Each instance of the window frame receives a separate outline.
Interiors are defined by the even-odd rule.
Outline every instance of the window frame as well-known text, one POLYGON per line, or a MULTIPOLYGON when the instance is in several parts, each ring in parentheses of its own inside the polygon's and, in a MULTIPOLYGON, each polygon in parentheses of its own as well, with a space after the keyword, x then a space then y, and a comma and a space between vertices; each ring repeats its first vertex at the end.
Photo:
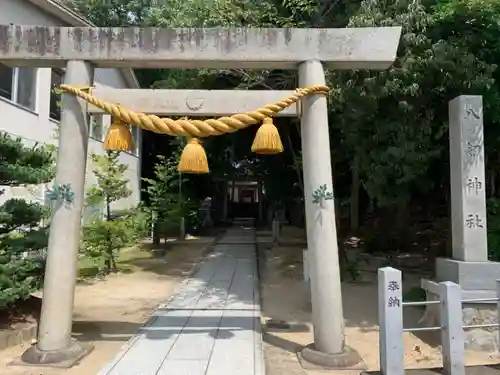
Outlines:
POLYGON ((33 105, 33 109, 20 103, 19 102, 19 67, 12 67, 2 63, 0 64, 12 70, 11 79, 11 97, 9 98, 0 95, 0 100, 4 100, 9 102, 21 108, 36 114, 38 114, 39 94, 38 96, 39 74, 39 69, 36 67, 30 67, 33 71, 33 76, 32 95, 34 96, 33 105))
MULTIPOLYGON (((0 67, 2 68, 6 68, 6 70, 10 70, 11 71, 10 78, 10 88, 9 86, 10 92, 10 97, 5 97, 7 96, 0 95, 0 99, 1 97, 3 101, 4 100, 12 102, 13 93, 12 92, 13 86, 14 68, 11 67, 2 63, 0 63, 0 67)), ((5 93, 7 94, 6 90, 5 93)))
POLYGON ((105 114, 104 114, 92 113, 94 114, 89 114, 89 138, 93 139, 97 141, 102 142, 104 141, 105 133, 105 120, 104 118, 105 114), (98 137, 94 136, 94 126, 97 125, 100 127, 100 137, 98 137))
POLYGON ((58 74, 61 78, 61 83, 65 82, 64 81, 65 69, 57 68, 51 68, 51 77, 50 88, 49 115, 49 119, 53 121, 60 122, 61 118, 61 111, 59 107, 58 112, 58 119, 57 117, 53 117, 52 106, 52 100, 53 96, 52 89, 53 91, 52 85, 53 87, 52 80, 52 75, 54 74, 58 74))

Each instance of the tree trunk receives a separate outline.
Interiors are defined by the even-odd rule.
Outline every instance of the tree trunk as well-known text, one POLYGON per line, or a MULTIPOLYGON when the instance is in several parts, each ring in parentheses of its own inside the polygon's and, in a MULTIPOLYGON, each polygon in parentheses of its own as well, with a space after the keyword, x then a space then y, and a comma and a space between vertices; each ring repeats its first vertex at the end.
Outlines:
MULTIPOLYGON (((302 169, 301 171, 296 163, 297 157, 297 155, 293 147, 292 140, 289 132, 287 132, 287 137, 289 145, 289 147, 292 153, 292 155, 294 162, 293 164, 296 171, 299 184, 299 185, 301 189, 302 196, 304 196, 304 185, 303 180, 302 169)), ((298 122, 296 122, 296 129, 300 137, 300 128, 298 122)))
MULTIPOLYGON (((113 258, 113 252, 111 240, 111 234, 108 226, 107 239, 107 251, 105 263, 108 272, 110 272, 114 265, 116 268, 116 264, 113 258)), ((107 196, 106 199, 106 219, 108 223, 111 219, 110 202, 109 198, 107 196)))
POLYGON ((153 234, 152 238, 153 242, 153 245, 157 246, 160 245, 160 231, 159 226, 158 219, 156 218, 153 225, 153 234))

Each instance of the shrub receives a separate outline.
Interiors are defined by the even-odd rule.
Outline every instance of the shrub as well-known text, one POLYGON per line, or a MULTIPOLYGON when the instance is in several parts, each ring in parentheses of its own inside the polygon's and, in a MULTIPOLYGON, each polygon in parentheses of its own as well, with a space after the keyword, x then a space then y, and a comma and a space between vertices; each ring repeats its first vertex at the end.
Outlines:
MULTIPOLYGON (((39 289, 43 281, 45 262, 45 251, 48 241, 48 230, 40 225, 42 219, 46 217, 47 211, 41 204, 27 202, 23 199, 9 199, 0 206, 0 308, 9 307, 19 300, 27 299, 30 293, 39 289)), ((54 171, 52 153, 48 151, 42 146, 26 147, 21 140, 13 138, 6 134, 0 134, 0 185, 7 186, 22 186, 39 184, 49 182, 53 177, 54 171)), ((0 190, 0 196, 4 192, 0 190)))
POLYGON ((122 211, 109 220, 105 220, 95 219, 85 226, 83 232, 83 253, 94 265, 99 271, 99 273, 104 274, 110 271, 110 264, 112 268, 116 268, 116 260, 121 249, 130 246, 137 244, 148 232, 150 225, 150 216, 149 212, 141 208, 131 209, 133 210, 122 211))

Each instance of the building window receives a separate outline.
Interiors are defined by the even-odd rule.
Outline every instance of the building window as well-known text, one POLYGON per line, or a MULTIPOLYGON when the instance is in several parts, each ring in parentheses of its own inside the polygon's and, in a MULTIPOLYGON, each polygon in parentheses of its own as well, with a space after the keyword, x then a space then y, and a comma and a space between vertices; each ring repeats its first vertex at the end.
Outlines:
POLYGON ((38 68, 18 67, 12 68, 2 64, 0 64, 0 96, 12 101, 21 106, 34 111, 36 110, 37 75, 38 68))
POLYGON ((15 102, 24 107, 34 110, 36 109, 36 98, 37 76, 37 69, 30 68, 24 67, 20 67, 15 69, 16 84, 15 89, 16 97, 15 102))
POLYGON ((52 68, 51 73, 51 82, 50 105, 50 118, 57 121, 60 121, 61 115, 60 103, 61 99, 61 94, 59 90, 59 86, 63 83, 64 75, 64 71, 57 69, 52 68))
POLYGON ((99 141, 103 141, 103 116, 101 115, 91 115, 90 118, 90 137, 99 141))
POLYGON ((0 64, 0 96, 5 98, 9 100, 12 100, 12 84, 14 73, 14 69, 10 67, 0 64))

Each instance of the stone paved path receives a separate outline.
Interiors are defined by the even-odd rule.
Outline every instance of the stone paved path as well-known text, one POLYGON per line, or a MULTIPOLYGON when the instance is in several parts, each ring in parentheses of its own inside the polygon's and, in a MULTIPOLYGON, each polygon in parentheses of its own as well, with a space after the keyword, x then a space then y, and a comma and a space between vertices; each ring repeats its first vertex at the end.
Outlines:
POLYGON ((204 262, 194 276, 181 283, 178 289, 164 304, 160 305, 149 321, 125 346, 112 362, 100 371, 98 375, 265 375, 265 370, 263 357, 255 241, 255 232, 253 228, 235 228, 228 230, 215 247, 214 251, 204 262))
MULTIPOLYGON (((484 366, 470 366, 466 367, 465 375, 500 375, 500 365, 486 365, 484 366)), ((405 375, 446 375, 442 369, 411 369, 409 370, 405 370, 405 375)), ((371 372, 365 372, 361 375, 384 375, 379 371, 375 371, 371 372)))

